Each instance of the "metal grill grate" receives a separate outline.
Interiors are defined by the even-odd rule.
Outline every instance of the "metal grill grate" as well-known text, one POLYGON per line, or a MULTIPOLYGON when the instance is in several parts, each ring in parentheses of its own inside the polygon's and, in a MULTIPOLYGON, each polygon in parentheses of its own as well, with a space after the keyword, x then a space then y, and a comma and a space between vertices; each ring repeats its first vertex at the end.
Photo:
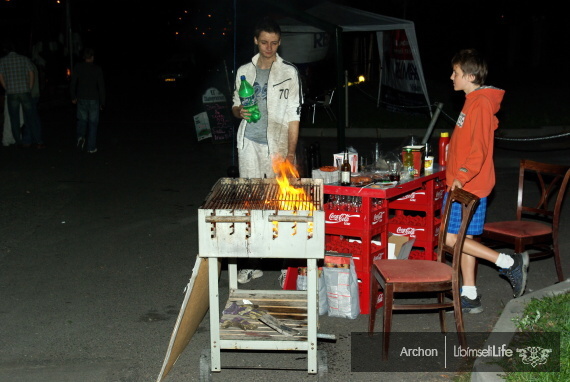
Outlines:
POLYGON ((290 179, 289 182, 295 188, 295 192, 290 192, 280 195, 280 187, 275 179, 263 179, 221 178, 214 186, 201 208, 204 209, 219 209, 232 210, 236 209, 257 210, 322 210, 322 185, 316 183, 311 179, 290 179))

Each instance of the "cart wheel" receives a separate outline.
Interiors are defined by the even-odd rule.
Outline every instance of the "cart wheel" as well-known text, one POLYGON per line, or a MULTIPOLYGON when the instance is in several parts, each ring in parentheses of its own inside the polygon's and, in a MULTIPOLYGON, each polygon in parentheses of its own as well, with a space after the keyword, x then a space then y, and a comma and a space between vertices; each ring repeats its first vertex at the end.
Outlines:
POLYGON ((328 379, 328 366, 327 355, 326 351, 322 350, 317 350, 317 371, 318 381, 323 382, 327 381, 328 379))
POLYGON ((211 382, 212 380, 211 367, 211 354, 210 349, 204 349, 206 350, 202 350, 200 357, 200 374, 199 381, 202 382, 211 382))

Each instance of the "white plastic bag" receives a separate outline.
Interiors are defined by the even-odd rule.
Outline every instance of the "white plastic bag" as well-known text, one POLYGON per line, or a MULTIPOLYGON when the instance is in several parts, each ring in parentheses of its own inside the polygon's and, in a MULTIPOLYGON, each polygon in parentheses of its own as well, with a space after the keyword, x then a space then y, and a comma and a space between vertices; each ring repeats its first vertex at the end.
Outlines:
MULTIPOLYGON (((328 311, 327 292, 323 269, 319 267, 318 272, 318 277, 317 281, 318 287, 318 297, 319 311, 319 315, 327 315, 328 311)), ((299 267, 298 271, 296 290, 307 290, 307 274, 306 267, 299 267)))
POLYGON ((358 281, 354 262, 351 254, 344 254, 327 252, 324 262, 324 275, 327 293, 328 311, 328 316, 354 319, 357 318, 360 312, 358 281))

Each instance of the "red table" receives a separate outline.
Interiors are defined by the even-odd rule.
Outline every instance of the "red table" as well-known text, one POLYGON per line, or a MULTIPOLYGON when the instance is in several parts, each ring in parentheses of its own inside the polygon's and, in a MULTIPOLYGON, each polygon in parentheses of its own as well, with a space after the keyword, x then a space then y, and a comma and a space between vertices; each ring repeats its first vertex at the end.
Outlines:
MULTIPOLYGON (((387 247, 389 233, 404 235, 415 239, 414 247, 423 248, 423 259, 435 259, 435 250, 439 233, 439 218, 445 186, 445 171, 434 165, 433 172, 389 188, 380 188, 345 186, 330 184, 324 186, 324 192, 330 200, 332 194, 337 199, 346 199, 341 205, 346 206, 350 201, 354 204, 348 209, 338 209, 337 204, 325 203, 325 231, 329 248, 335 247, 339 248, 340 237, 358 239, 362 244, 345 244, 345 248, 351 247, 359 284, 361 314, 368 314, 370 310, 370 274, 373 260, 386 257, 388 252, 387 247), (417 222, 410 224, 401 224, 407 219, 417 222), (406 212, 411 213, 407 217, 406 212)), ((382 303, 380 294, 378 305, 382 303)))

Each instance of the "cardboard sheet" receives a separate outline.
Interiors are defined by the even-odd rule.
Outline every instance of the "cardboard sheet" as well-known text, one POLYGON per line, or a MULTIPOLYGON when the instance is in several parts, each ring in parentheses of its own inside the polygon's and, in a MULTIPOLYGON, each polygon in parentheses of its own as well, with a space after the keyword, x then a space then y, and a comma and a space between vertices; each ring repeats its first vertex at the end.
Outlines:
MULTIPOLYGON (((188 344, 193 336, 208 310, 209 306, 208 268, 207 259, 197 256, 190 280, 187 286, 184 300, 172 334, 165 358, 157 382, 162 382, 188 344)), ((221 269, 221 261, 218 259, 218 276, 221 269)))
POLYGON ((391 234, 389 237, 388 250, 388 259, 407 259, 411 251, 413 245, 415 241, 415 237, 411 239, 406 236, 403 236, 391 234))

